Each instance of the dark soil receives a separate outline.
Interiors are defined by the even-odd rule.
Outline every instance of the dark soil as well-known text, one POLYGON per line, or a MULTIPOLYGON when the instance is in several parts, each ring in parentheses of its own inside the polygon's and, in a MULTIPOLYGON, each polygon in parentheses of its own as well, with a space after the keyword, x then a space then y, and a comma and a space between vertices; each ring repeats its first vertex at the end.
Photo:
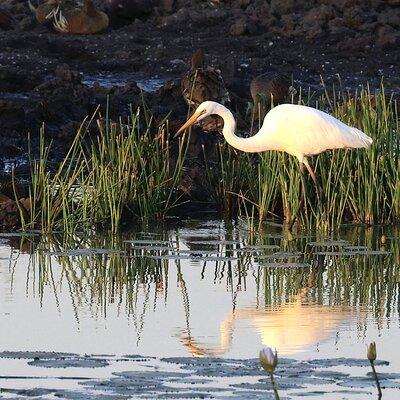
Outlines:
POLYGON ((234 0, 230 1, 168 0, 98 0, 97 5, 109 13, 111 22, 109 29, 105 33, 91 36, 67 35, 54 32, 51 26, 38 25, 25 0, 1 0, 0 12, 0 161, 26 154, 28 131, 35 148, 40 128, 45 123, 46 137, 53 140, 60 148, 65 148, 83 119, 94 112, 99 104, 103 113, 109 98, 110 116, 115 117, 128 113, 130 103, 135 107, 143 103, 138 81, 156 79, 158 90, 145 92, 144 98, 157 119, 161 119, 172 109, 170 128, 174 129, 186 119, 187 107, 181 96, 180 79, 189 68, 191 54, 198 48, 203 49, 208 64, 220 68, 233 100, 231 107, 243 113, 250 98, 249 85, 251 78, 266 71, 283 72, 293 77, 296 85, 316 91, 321 90, 321 75, 327 85, 338 84, 337 74, 339 74, 344 88, 354 89, 369 82, 372 89, 379 88, 383 76, 387 92, 400 93, 400 0, 234 0))

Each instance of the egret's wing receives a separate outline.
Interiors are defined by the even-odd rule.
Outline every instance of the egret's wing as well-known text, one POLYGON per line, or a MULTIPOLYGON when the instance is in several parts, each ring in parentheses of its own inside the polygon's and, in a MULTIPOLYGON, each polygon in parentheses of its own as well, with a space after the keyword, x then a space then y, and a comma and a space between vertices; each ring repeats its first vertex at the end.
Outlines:
POLYGON ((275 142, 280 147, 278 150, 286 151, 291 154, 295 155, 301 159, 305 155, 317 154, 328 149, 347 148, 366 148, 371 145, 372 139, 360 130, 347 125, 330 115, 322 111, 309 107, 299 105, 283 104, 274 108, 266 115, 262 129, 261 129, 271 142, 275 142))

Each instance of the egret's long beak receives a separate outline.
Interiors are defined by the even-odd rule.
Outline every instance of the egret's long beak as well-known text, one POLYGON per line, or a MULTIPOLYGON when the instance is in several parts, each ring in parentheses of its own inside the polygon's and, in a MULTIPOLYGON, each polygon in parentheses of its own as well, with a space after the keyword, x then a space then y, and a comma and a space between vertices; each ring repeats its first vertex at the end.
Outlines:
POLYGON ((178 136, 185 130, 195 123, 197 122, 198 118, 206 112, 207 111, 203 110, 201 111, 195 112, 186 122, 176 133, 174 136, 174 138, 178 136))

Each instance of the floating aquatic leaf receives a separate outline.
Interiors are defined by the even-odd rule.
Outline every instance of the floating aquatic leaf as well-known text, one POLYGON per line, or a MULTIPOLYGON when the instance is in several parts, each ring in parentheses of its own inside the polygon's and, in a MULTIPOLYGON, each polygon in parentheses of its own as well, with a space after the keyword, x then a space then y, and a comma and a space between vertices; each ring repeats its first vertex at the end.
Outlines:
POLYGON ((103 359, 81 357, 79 358, 53 359, 35 359, 28 362, 29 365, 38 367, 51 368, 95 368, 104 367, 109 365, 109 361, 103 359))
POLYGON ((312 253, 315 255, 324 256, 335 256, 346 257, 353 256, 357 255, 357 252, 353 251, 349 252, 345 251, 318 251, 320 252, 316 252, 312 253))
POLYGON ((229 240, 205 240, 195 241, 191 240, 186 242, 191 244, 214 245, 222 245, 220 246, 228 245, 241 244, 241 241, 229 240))
POLYGON ((307 243, 308 246, 319 247, 342 247, 346 246, 350 244, 350 242, 345 240, 328 240, 324 241, 316 241, 307 243))
POLYGON ((366 246, 345 246, 345 251, 355 251, 368 250, 368 247, 366 246))
MULTIPOLYGON (((360 376, 362 377, 350 377, 342 382, 340 382, 336 383, 340 386, 355 388, 363 388, 368 387, 375 386, 375 380, 370 377, 360 376)), ((400 389, 400 382, 392 380, 384 380, 381 384, 382 388, 393 388, 400 389)))
POLYGON ((152 259, 165 260, 176 260, 187 259, 191 259, 193 258, 189 255, 170 254, 166 255, 148 255, 147 257, 152 259))
POLYGON ((258 255, 255 257, 258 261, 258 259, 263 260, 286 259, 295 258, 299 258, 303 256, 303 254, 299 252, 295 252, 291 253, 287 252, 279 252, 275 253, 267 255, 258 255))
POLYGON ((280 248, 280 246, 276 245, 272 245, 261 244, 257 245, 249 245, 242 248, 241 251, 250 250, 279 250, 280 248))
POLYGON ((174 249, 174 252, 177 254, 189 254, 194 255, 213 254, 220 254, 221 252, 222 251, 206 249, 186 250, 188 249, 182 250, 174 249))
POLYGON ((368 256, 375 255, 390 255, 391 253, 390 251, 376 250, 366 250, 364 251, 357 251, 356 254, 359 255, 364 255, 368 256))
POLYGON ((227 261, 236 261, 237 259, 236 257, 232 257, 214 256, 205 256, 201 257, 195 257, 194 259, 197 261, 220 261, 218 262, 227 261))
POLYGON ((51 256, 64 256, 68 257, 83 256, 106 255, 111 254, 122 254, 126 253, 126 252, 122 250, 110 249, 100 249, 84 248, 82 249, 73 249, 65 251, 45 252, 44 254, 51 256))
POLYGON ((130 243, 133 245, 142 245, 140 244, 149 245, 169 245, 172 243, 168 241, 147 239, 138 239, 136 240, 125 240, 122 242, 126 243, 130 243))
POLYGON ((39 234, 32 232, 3 232, 1 233, 0 234, 0 238, 4 238, 21 237, 30 237, 39 236, 39 234))
POLYGON ((149 245, 133 245, 129 248, 135 250, 155 251, 174 251, 175 249, 176 248, 166 246, 162 246, 154 245, 155 246, 149 245))
POLYGON ((72 357, 78 357, 78 354, 74 353, 56 352, 29 351, 4 351, 0 353, 0 358, 26 359, 62 359, 72 357))
POLYGON ((381 255, 387 255, 392 254, 388 251, 372 250, 368 250, 362 251, 364 250, 355 251, 357 250, 351 251, 347 251, 347 249, 344 251, 324 251, 316 252, 312 253, 315 255, 332 256, 346 257, 353 256, 359 256, 366 255, 364 256, 381 255))
POLYGON ((311 267, 311 265, 306 263, 284 263, 274 262, 276 263, 270 262, 272 263, 266 263, 258 264, 262 267, 271 268, 293 268, 291 269, 300 268, 307 268, 311 267))
MULTIPOLYGON (((347 358, 342 357, 338 358, 316 359, 308 360, 308 364, 323 367, 345 366, 352 367, 369 367, 370 364, 367 358, 363 359, 351 358, 347 358)), ((389 365, 389 362, 384 360, 376 360, 374 365, 389 365)))

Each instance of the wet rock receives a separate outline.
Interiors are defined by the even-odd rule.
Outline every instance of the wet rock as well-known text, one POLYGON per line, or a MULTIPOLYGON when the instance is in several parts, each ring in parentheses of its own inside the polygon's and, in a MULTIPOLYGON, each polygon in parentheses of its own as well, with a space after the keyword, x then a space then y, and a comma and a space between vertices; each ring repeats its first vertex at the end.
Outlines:
POLYGON ((384 25, 390 25, 394 27, 396 27, 400 26, 400 8, 395 8, 397 9, 387 10, 385 11, 380 13, 378 17, 378 22, 379 22, 384 25))
POLYGON ((306 33, 306 37, 308 40, 312 40, 324 33, 328 21, 334 17, 334 10, 332 6, 325 5, 321 5, 320 7, 313 8, 306 13, 302 21, 303 26, 306 33))
POLYGON ((378 29, 378 37, 376 41, 377 46, 385 48, 387 48, 393 45, 394 47, 400 40, 400 35, 399 30, 396 29, 390 26, 383 26, 378 29))
POLYGON ((264 27, 268 27, 271 23, 273 19, 272 18, 270 10, 270 7, 267 2, 261 1, 256 1, 248 5, 246 9, 246 13, 249 17, 250 21, 264 27))
MULTIPOLYGON (((39 97, 37 101, 31 105, 30 113, 30 117, 36 119, 38 126, 43 122, 47 123, 46 132, 51 132, 51 126, 56 125, 61 129, 66 124, 70 124, 71 121, 80 122, 95 109, 92 89, 80 83, 79 74, 70 70, 66 65, 57 67, 55 73, 55 77, 35 88, 35 91, 39 97)), ((60 129, 56 129, 53 132, 58 134, 60 129)))
POLYGON ((116 20, 128 22, 141 17, 146 16, 152 13, 154 9, 158 4, 160 0, 106 0, 105 7, 112 20, 116 21, 116 20))
POLYGON ((295 10, 298 2, 295 0, 271 0, 270 6, 271 12, 280 15, 286 14, 295 10))
POLYGON ((15 22, 10 12, 5 9, 1 8, 0 9, 0 30, 9 30, 14 29, 14 26, 15 22))
POLYGON ((344 19, 340 17, 336 17, 327 22, 327 26, 330 33, 335 34, 349 35, 351 31, 348 27, 347 29, 346 23, 344 19))
POLYGON ((0 110, 1 120, 2 134, 4 135, 5 132, 18 132, 20 133, 24 131, 25 111, 22 105, 18 104, 19 103, 15 101, 1 100, 0 98, 0 110))
POLYGON ((247 25, 246 21, 243 19, 239 19, 230 27, 229 31, 232 36, 241 36, 245 34, 246 34, 248 26, 247 25))
POLYGON ((8 229, 13 229, 19 227, 20 223, 20 217, 18 205, 15 201, 0 193, 0 227, 8 229))
POLYGON ((78 71, 71 70, 70 66, 67 64, 61 64, 56 67, 55 74, 56 78, 66 82, 71 82, 80 83, 81 81, 81 77, 78 71))
POLYGON ((171 13, 173 12, 176 5, 176 0, 161 0, 161 7, 162 11, 167 13, 171 13))
POLYGON ((363 20, 363 16, 358 7, 354 6, 352 7, 345 7, 343 11, 343 17, 348 27, 359 30, 362 26, 364 21, 363 20))
POLYGON ((161 25, 164 26, 174 26, 178 27, 181 26, 187 22, 190 18, 189 11, 185 8, 181 8, 176 12, 161 19, 161 25))
POLYGON ((203 28, 203 29, 208 26, 212 27, 216 24, 221 23, 227 18, 228 14, 224 9, 220 8, 217 8, 208 10, 203 10, 196 12, 190 12, 190 18, 196 26, 203 28))

